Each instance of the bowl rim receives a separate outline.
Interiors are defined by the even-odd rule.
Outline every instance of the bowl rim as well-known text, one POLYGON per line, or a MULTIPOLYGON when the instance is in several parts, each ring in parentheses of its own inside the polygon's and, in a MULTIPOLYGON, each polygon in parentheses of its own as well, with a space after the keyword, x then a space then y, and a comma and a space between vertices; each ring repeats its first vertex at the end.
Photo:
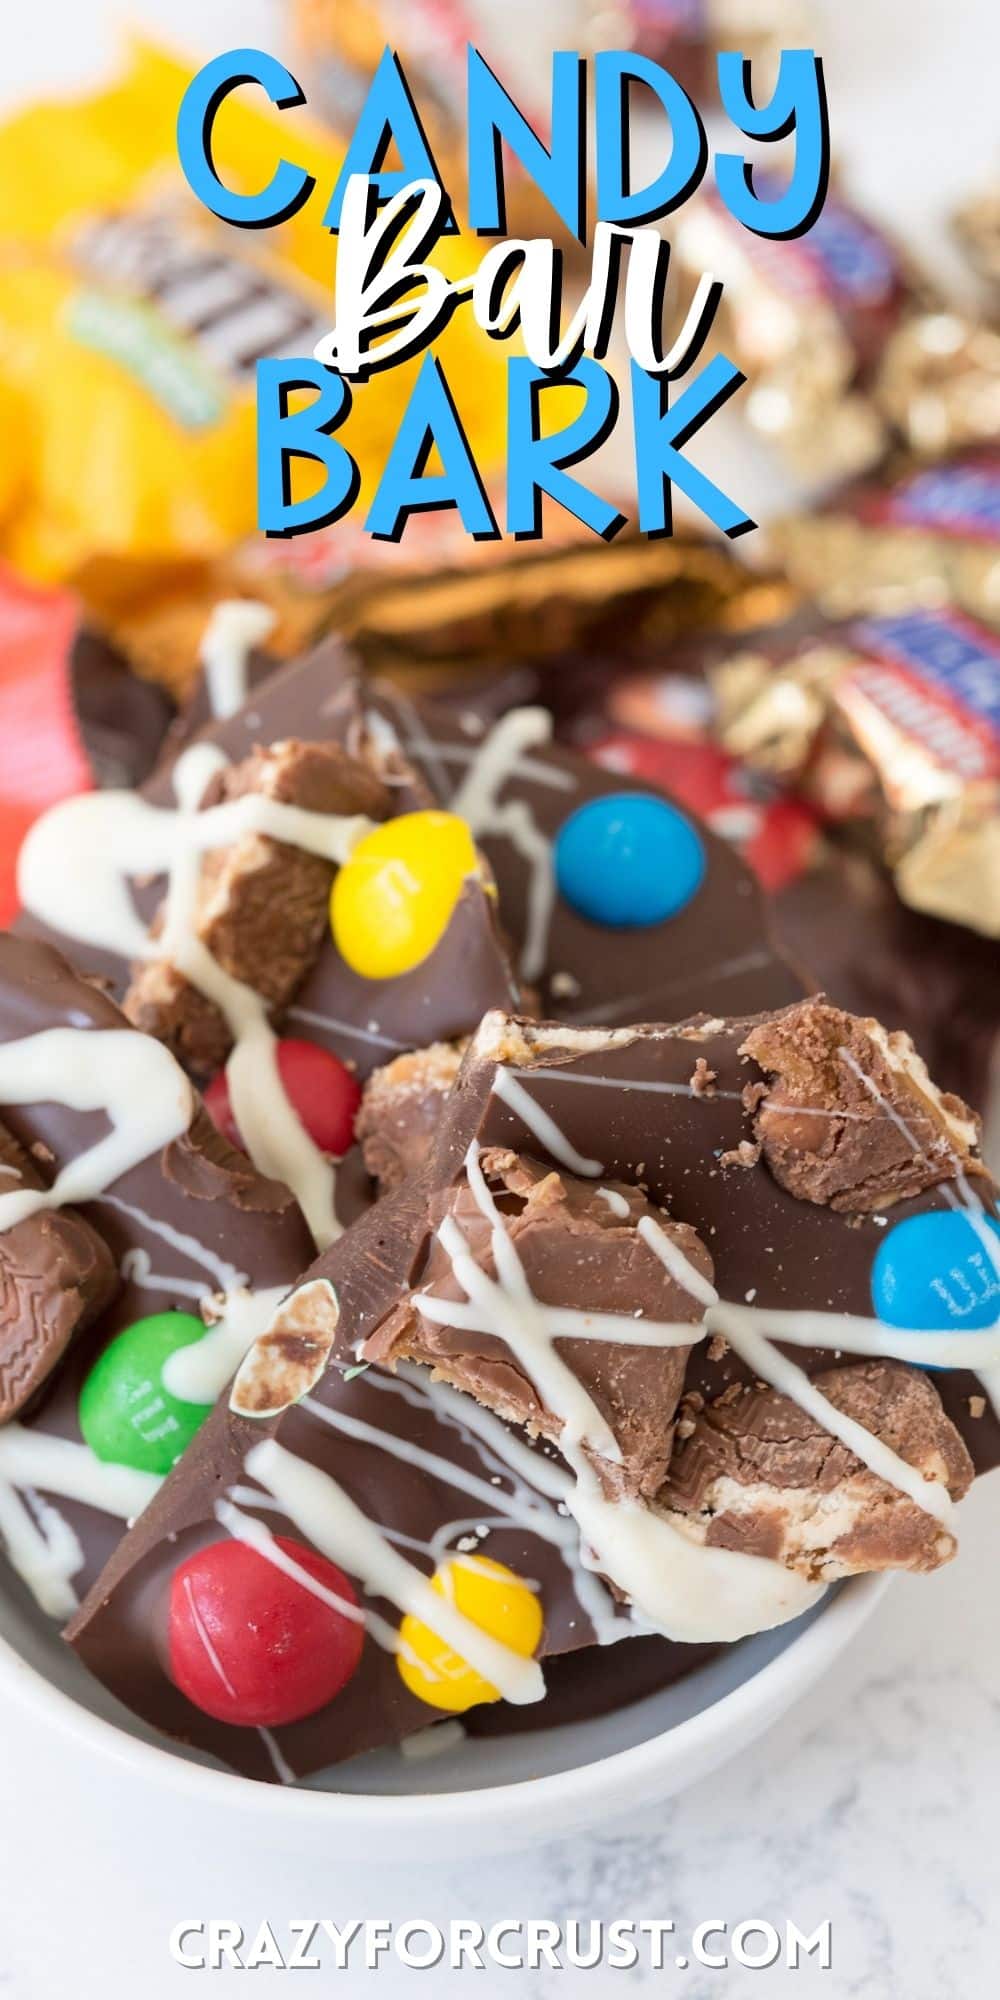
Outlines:
POLYGON ((869 1620, 893 1579, 890 1574, 867 1574, 844 1582, 789 1644, 744 1681, 691 1716, 635 1745, 551 1774, 465 1790, 404 1793, 352 1793, 273 1784, 189 1760, 165 1742, 162 1746, 132 1735, 127 1728, 97 1714, 54 1683, 0 1635, 0 1687, 77 1742, 132 1774, 163 1782, 193 1802, 282 1815, 294 1822, 344 1832, 375 1830, 391 1818, 396 1829, 419 1823, 423 1834, 482 1830, 484 1810, 502 1799, 508 1830, 515 1817, 527 1832, 540 1820, 551 1826, 553 1807, 584 1815, 588 1806, 616 1794, 648 1796, 677 1762, 706 1769, 723 1761, 732 1730, 748 1742, 813 1685, 869 1620))

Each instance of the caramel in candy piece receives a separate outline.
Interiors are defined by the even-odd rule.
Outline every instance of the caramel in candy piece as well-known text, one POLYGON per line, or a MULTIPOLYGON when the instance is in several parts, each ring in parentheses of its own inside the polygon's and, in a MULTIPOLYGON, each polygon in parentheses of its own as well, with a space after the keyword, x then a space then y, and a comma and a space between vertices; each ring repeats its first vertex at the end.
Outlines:
POLYGON ((366 1085, 354 1132, 362 1148, 365 1166, 383 1194, 393 1191, 426 1162, 443 1105, 460 1067, 464 1043, 436 1043, 427 1048, 406 1053, 373 1072, 366 1085))
MULTIPOLYGON (((678 1440, 657 1505, 685 1516, 687 1524, 706 1544, 775 1559, 817 1581, 828 1582, 854 1573, 895 1569, 930 1571, 953 1556, 957 1542, 952 1530, 894 1486, 888 1484, 791 1399, 764 1385, 734 1384, 707 1406, 695 1396, 678 1423, 678 1440)), ((869 1361, 819 1373, 813 1383, 836 1407, 930 1480, 944 1485, 954 1501, 962 1498, 973 1481, 973 1462, 928 1376, 895 1361, 869 1361)))

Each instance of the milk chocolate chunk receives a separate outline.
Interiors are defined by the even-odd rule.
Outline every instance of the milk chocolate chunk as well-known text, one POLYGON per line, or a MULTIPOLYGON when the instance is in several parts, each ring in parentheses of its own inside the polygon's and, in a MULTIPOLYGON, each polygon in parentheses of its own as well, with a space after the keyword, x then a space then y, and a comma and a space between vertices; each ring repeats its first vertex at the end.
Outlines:
POLYGON ((746 1141, 771 1083, 744 1046, 757 1028, 796 1029, 799 1009, 767 1021, 700 1019, 675 1026, 585 1030, 491 1014, 474 1037, 443 1111, 428 1162, 324 1252, 280 1311, 278 1381, 311 1369, 318 1297, 331 1350, 328 1366, 300 1402, 273 1409, 274 1352, 250 1363, 121 1547, 71 1627, 70 1638, 91 1669, 142 1716, 256 1775, 270 1775, 268 1745, 254 1729, 222 1724, 187 1697, 166 1667, 162 1636, 178 1566, 233 1536, 277 1531, 338 1559, 370 1619, 358 1672, 332 1701, 273 1730, 281 1759, 298 1775, 408 1733, 441 1712, 407 1682, 380 1618, 395 1630, 399 1609, 372 1568, 369 1532, 345 1539, 345 1498, 426 1577, 444 1552, 484 1554, 534 1582, 544 1619, 539 1658, 572 1652, 608 1635, 603 1619, 629 1617, 623 1560, 665 1607, 657 1625, 708 1643, 729 1600, 696 1565, 717 1555, 766 1554, 763 1603, 758 1565, 725 1576, 751 1595, 748 1630, 808 1603, 814 1574, 944 1559, 953 1531, 946 1511, 970 1475, 959 1432, 979 1469, 997 1461, 1000 1432, 991 1407, 972 1417, 975 1375, 943 1366, 927 1333, 933 1384, 899 1360, 872 1362, 852 1350, 853 1321, 870 1331, 875 1259, 895 1242, 902 1274, 911 1235, 954 1215, 935 1186, 898 1201, 888 1226, 794 1195, 776 1179, 763 1152, 744 1167, 721 1164, 746 1141), (696 1471, 707 1448, 729 1452, 739 1474, 719 1518, 744 1502, 740 1546, 705 1542, 696 1471), (815 1401, 762 1388, 762 1367, 791 1358, 859 1434, 817 1425, 815 1401), (813 1346, 780 1345, 781 1315, 792 1310, 813 1346), (591 1441, 602 1418, 621 1457, 591 1441), (588 1436, 587 1464, 565 1435, 588 1436), (503 1230, 504 1252, 495 1251, 488 1224, 503 1230), (691 1087, 711 1070, 713 1094, 691 1087), (809 1529, 825 1513, 822 1547, 809 1529), (514 1321, 494 1309, 503 1290, 514 1321), (603 1338, 598 1314, 615 1313, 603 1338))
MULTIPOLYGON (((852 1325, 895 1310, 897 1323, 924 1328, 934 1388, 980 1472, 1000 1462, 1000 1424, 991 1400, 975 1421, 968 1401, 982 1389, 977 1375, 935 1356, 935 1329, 965 1333, 973 1300, 981 1316, 998 1283, 984 1245, 982 1212, 995 1216, 993 1186, 978 1156, 976 1124, 955 1101, 941 1097, 908 1044, 819 1001, 805 1001, 756 1020, 696 1019, 674 1026, 601 1031, 490 1015, 475 1036, 442 1117, 431 1163, 436 1217, 461 1188, 469 1146, 506 1150, 558 1171, 572 1154, 594 1164, 595 1186, 639 1189, 653 1208, 690 1227, 711 1254, 718 1301, 705 1307, 704 1338, 694 1334, 685 1374, 682 1426, 690 1416, 692 1392, 712 1404, 729 1386, 760 1381, 759 1356, 741 1359, 733 1314, 811 1377, 865 1357, 864 1335, 852 1351, 852 1325), (805 1331, 788 1347, 770 1315, 794 1311, 805 1331), (840 1051, 848 1053, 868 1082, 862 1082, 840 1051), (714 1078, 710 1094, 700 1086, 708 1070, 714 1078)), ((644 1383, 655 1381, 662 1354, 643 1349, 644 1383)), ((432 1253, 433 1225, 429 1223, 423 1261, 432 1253)), ((424 1284, 421 1260, 411 1290, 424 1284)))
MULTIPOLYGON (((489 874, 466 882, 445 932, 426 960, 393 979, 371 979, 353 971, 337 952, 326 919, 329 865, 286 844, 256 837, 207 860, 199 924, 205 944, 268 1000, 283 1035, 315 1041, 365 1078, 376 1066, 410 1049, 466 1036, 491 1007, 518 1005, 521 999, 489 874), (292 900, 287 884, 287 869, 309 892, 292 900)), ((410 732, 434 771, 444 767, 420 717, 403 698, 390 717, 339 642, 330 639, 304 661, 275 673, 235 715, 211 723, 199 737, 229 762, 206 794, 206 805, 231 795, 225 786, 278 787, 274 795, 314 811, 356 812, 379 819, 448 803, 410 748, 410 732)), ((131 990, 129 1012, 168 1043, 200 1082, 225 1059, 231 1039, 216 1010, 160 960, 134 970, 113 950, 95 944, 86 927, 56 931, 26 909, 17 929, 63 948, 83 972, 104 978, 117 999, 131 990)), ((143 798, 159 810, 176 808, 176 758, 170 758, 143 789, 143 798)), ((161 879, 130 883, 139 913, 154 924, 166 884, 161 879)), ((508 903, 501 884, 500 905, 506 927, 508 903)), ((121 855, 122 872, 128 876, 128 855, 121 855)))
MULTIPOLYGON (((543 1307, 622 1314, 670 1323, 698 1320, 698 1303, 649 1251, 637 1231, 644 1217, 658 1221, 682 1258, 710 1282, 711 1258, 691 1228, 661 1219, 639 1189, 609 1184, 598 1188, 567 1172, 550 1170, 532 1158, 503 1149, 487 1149, 479 1163, 535 1300, 543 1307)), ((423 1299, 460 1300, 463 1290, 436 1233, 431 1239, 417 1287, 368 1342, 366 1355, 390 1363, 403 1358, 430 1364, 436 1375, 470 1394, 500 1416, 558 1444, 563 1420, 549 1407, 523 1358, 486 1325, 470 1333, 429 1320, 421 1310, 423 1299)), ((598 1339, 557 1338, 555 1350, 610 1426, 621 1452, 620 1460, 600 1459, 601 1478, 611 1492, 652 1495, 662 1481, 670 1455, 673 1419, 690 1350, 667 1346, 652 1357, 650 1350, 598 1339)), ((477 1266, 496 1284, 491 1224, 465 1180, 432 1210, 436 1224, 446 1216, 457 1225, 477 1266)))
POLYGON ((817 999, 753 1028, 741 1048, 769 1077, 768 1093, 753 1110, 754 1131, 773 1176, 796 1197, 854 1213, 884 1209, 962 1174, 980 1177, 986 1172, 976 1155, 980 1122, 962 1101, 935 1088, 908 1035, 887 1033, 875 1020, 859 1020, 817 999))
MULTIPOLYGON (((828 1582, 854 1573, 894 1569, 931 1571, 955 1554, 955 1533, 878 1475, 796 1403, 773 1389, 753 1384, 734 1384, 711 1403, 696 1410, 676 1446, 658 1504, 682 1516, 706 1544, 775 1559, 811 1578, 828 1582)), ((832 1404, 930 1480, 945 1486, 954 1501, 962 1498, 973 1481, 973 1463, 928 1376, 898 1362, 863 1362, 819 1372, 813 1382, 832 1404)))
MULTIPOLYGON (((254 833, 203 859, 195 934, 224 972, 253 988, 275 1012, 288 1004, 316 956, 327 925, 334 866, 320 855, 254 833)), ((288 740, 254 750, 249 757, 223 771, 207 792, 204 805, 214 805, 254 794, 317 813, 384 818, 391 808, 390 794, 377 775, 336 743, 314 744, 288 740)), ((233 1039, 223 1014, 168 960, 153 960, 136 967, 123 1004, 134 1024, 164 1042, 194 1075, 207 1078, 225 1062, 233 1039)))
MULTIPOLYGON (((0 1425, 24 1410, 60 1361, 70 1343, 108 1305, 118 1287, 118 1274, 110 1251, 98 1232, 74 1209, 40 1210, 0 1234, 0 1425)), ((30 1153, 0 1123, 0 1186, 3 1192, 44 1187, 44 1181, 30 1153)))
MULTIPOLYGON (((6 1538, 9 1556, 47 1613, 65 1619, 125 1533, 126 1517, 143 1505, 154 1479, 137 1464, 98 1459, 81 1433, 80 1393, 95 1364, 117 1337, 153 1315, 179 1313, 212 1320, 235 1294, 247 1306, 253 1293, 290 1289, 312 1255, 312 1239, 288 1188, 262 1176, 220 1136, 191 1092, 191 1122, 168 1145, 155 1149, 79 1206, 42 1211, 0 1234, 0 1298, 18 1312, 18 1333, 26 1333, 21 1267, 42 1273, 34 1305, 51 1313, 50 1278, 66 1283, 52 1322, 64 1330, 67 1318, 82 1307, 60 1354, 49 1349, 44 1382, 39 1371, 32 1400, 17 1413, 17 1471, 4 1470, 14 1514, 27 1507, 20 1490, 27 1485, 47 1503, 47 1526, 27 1525, 28 1542, 54 1537, 40 1571, 6 1538), (16 1271, 10 1268, 15 1245, 39 1238, 46 1247, 44 1266, 18 1254, 16 1271)), ((81 1072, 93 1058, 94 1036, 114 1031, 147 1045, 100 987, 78 976, 60 954, 36 940, 0 933, 0 1045, 58 1029, 78 1035, 81 1072)), ((58 1102, 54 1076, 47 1101, 5 1106, 2 1123, 19 1161, 49 1182, 107 1133, 106 1116, 58 1102)), ((178 1071, 179 1105, 189 1088, 178 1071)))
POLYGON ((444 1103, 458 1073, 462 1055, 462 1044, 439 1043, 401 1055, 373 1072, 365 1087, 355 1129, 366 1169, 382 1194, 392 1192, 426 1162, 444 1103))

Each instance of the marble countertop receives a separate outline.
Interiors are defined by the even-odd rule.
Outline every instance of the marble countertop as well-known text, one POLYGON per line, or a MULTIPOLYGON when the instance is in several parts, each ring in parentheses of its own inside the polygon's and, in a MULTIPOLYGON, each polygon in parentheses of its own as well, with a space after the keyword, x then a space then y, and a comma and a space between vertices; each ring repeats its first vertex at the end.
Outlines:
MULTIPOLYGON (((1000 1937, 995 1801, 1000 1795, 1000 1595, 996 1588, 1000 1477, 965 1504, 962 1556, 944 1573, 896 1583, 851 1653, 815 1691, 742 1759, 638 1825, 610 1826, 526 1854, 427 1871, 386 1872, 375 1853, 337 1867, 299 1832, 264 1846, 260 1828, 201 1811, 195 1824, 181 1799, 152 1800, 140 1783, 17 1711, 0 1715, 4 1809, 0 1816, 0 1994, 23 2000, 157 2000, 190 1989, 190 1975, 169 1960, 168 1933, 183 1916, 230 1916, 251 1932, 264 1916, 278 1928, 303 1915, 496 1920, 501 1917, 674 1919, 680 1937, 703 1919, 792 1918, 805 1930, 832 1921, 833 1970, 680 1970, 590 1971, 585 1992, 654 1990, 709 2000, 717 1993, 857 1996, 864 2000, 975 2000, 993 1988, 1000 1937)), ((867 0, 864 8, 823 0, 816 40, 825 53, 835 151, 850 161, 852 185, 915 240, 946 257, 944 219, 951 204, 995 163, 995 117, 986 97, 1000 57, 1000 17, 992 0, 969 0, 947 13, 938 0, 867 0)), ((117 0, 37 0, 6 26, 0 105, 32 90, 83 82, 109 57, 117 0)), ((204 51, 249 42, 279 47, 279 0, 145 0, 126 11, 204 51)), ((467 1973, 423 1976, 386 1961, 369 1979, 381 1996, 441 1989, 467 1973)), ((565 1978, 547 1970, 518 1974, 522 2000, 566 1990, 565 1978)), ((511 1991, 511 1974, 484 1970, 474 1992, 511 1991)), ((215 1981, 228 1987, 246 1975, 219 1972, 215 1981)), ((360 1971, 347 1976, 352 1991, 369 1982, 360 1971)), ((301 1991, 327 1990, 329 1972, 301 1991)))

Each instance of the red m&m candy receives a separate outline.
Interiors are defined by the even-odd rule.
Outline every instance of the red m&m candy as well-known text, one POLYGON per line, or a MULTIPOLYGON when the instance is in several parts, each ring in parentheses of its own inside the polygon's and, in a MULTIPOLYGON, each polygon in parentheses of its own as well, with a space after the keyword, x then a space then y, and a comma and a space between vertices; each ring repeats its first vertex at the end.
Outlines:
MULTIPOLYGON (((353 1144, 354 1125, 361 1098, 361 1088, 354 1073, 334 1054, 305 1039, 283 1038, 277 1044, 278 1067, 284 1090, 307 1132, 321 1151, 341 1158, 353 1144)), ((243 1144, 233 1113, 225 1070, 218 1073, 204 1093, 204 1103, 215 1125, 231 1143, 243 1149, 243 1144)))
MULTIPOLYGON (((175 1684, 194 1705, 219 1721, 246 1727, 270 1727, 298 1721, 331 1702, 357 1671, 364 1643, 364 1625, 240 1540, 227 1539, 203 1547, 181 1564, 171 1580, 168 1617, 168 1669, 175 1684)), ((292 1538, 276 1537, 276 1546, 324 1592, 355 1608, 358 1593, 335 1564, 292 1538)))

